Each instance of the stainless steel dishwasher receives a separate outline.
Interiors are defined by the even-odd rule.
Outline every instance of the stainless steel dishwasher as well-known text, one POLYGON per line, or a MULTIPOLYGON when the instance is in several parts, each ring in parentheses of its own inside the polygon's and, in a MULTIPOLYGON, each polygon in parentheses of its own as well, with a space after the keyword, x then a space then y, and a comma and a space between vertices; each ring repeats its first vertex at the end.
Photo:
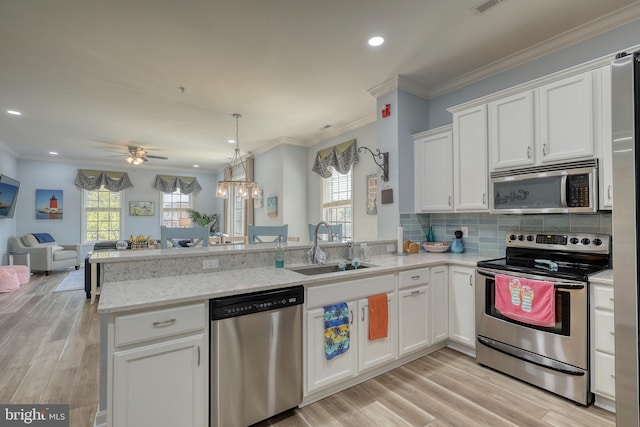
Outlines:
POLYGON ((302 304, 304 300, 304 291, 302 286, 220 298, 210 300, 211 335, 210 346, 210 427, 238 427, 250 425, 297 406, 302 400, 302 304))

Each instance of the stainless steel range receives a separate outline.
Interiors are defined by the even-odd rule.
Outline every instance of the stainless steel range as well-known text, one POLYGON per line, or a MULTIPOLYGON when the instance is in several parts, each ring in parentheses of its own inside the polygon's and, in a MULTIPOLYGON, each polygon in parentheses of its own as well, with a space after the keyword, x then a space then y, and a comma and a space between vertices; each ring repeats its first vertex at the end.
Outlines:
POLYGON ((477 337, 476 356, 478 363, 500 371, 584 405, 591 404, 592 398, 589 388, 589 337, 588 276, 609 267, 611 251, 610 236, 602 234, 525 232, 515 231, 506 233, 506 257, 478 262, 476 286, 476 329, 477 337), (496 309, 497 275, 501 281, 506 279, 539 283, 544 281, 551 293, 549 303, 554 305, 552 312, 556 318, 543 326, 496 309))

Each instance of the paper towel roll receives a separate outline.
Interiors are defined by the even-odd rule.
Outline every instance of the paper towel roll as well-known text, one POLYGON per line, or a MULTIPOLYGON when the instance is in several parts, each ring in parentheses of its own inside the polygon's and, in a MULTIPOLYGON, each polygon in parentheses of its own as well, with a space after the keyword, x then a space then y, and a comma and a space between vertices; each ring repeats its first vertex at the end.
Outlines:
POLYGON ((398 254, 404 253, 403 252, 403 241, 404 243, 403 227, 401 226, 398 227, 397 236, 397 250, 398 254))

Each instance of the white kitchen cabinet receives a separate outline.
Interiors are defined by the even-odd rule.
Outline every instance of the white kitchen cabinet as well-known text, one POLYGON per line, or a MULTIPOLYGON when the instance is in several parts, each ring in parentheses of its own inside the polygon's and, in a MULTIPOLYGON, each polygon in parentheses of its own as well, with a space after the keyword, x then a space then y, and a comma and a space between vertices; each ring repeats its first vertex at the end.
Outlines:
POLYGON ((613 172, 612 155, 611 98, 611 66, 607 65, 599 70, 601 83, 600 98, 598 105, 600 106, 599 114, 601 118, 601 148, 602 152, 600 158, 601 160, 599 164, 600 194, 600 209, 610 210, 613 209, 613 172))
POLYGON ((614 298, 613 285, 601 283, 590 283, 590 299, 591 313, 590 317, 591 345, 591 390, 596 396, 596 405, 600 406, 613 411, 615 407, 615 347, 614 298))
POLYGON ((359 373, 378 366, 396 359, 398 354, 396 339, 397 337, 397 317, 395 295, 394 293, 387 294, 388 310, 388 314, 387 337, 373 340, 369 340, 368 336, 369 326, 369 305, 367 299, 362 299, 358 301, 358 370, 359 373))
POLYGON ((308 289, 305 304, 307 310, 306 321, 306 343, 305 394, 307 395, 347 380, 363 372, 391 361, 397 359, 397 313, 395 296, 396 279, 394 275, 379 276, 312 287, 308 289), (350 347, 346 352, 327 360, 325 349, 324 307, 340 302, 347 303, 349 310, 350 347), (368 341, 368 310, 366 297, 382 293, 387 293, 389 305, 388 337, 372 341, 368 341))
POLYGON ((206 311, 204 304, 190 305, 117 316, 112 319, 110 337, 112 352, 111 364, 113 371, 112 382, 108 383, 110 418, 109 424, 121 427, 146 425, 163 426, 208 426, 208 338, 205 333, 206 311))
POLYGON ((350 348, 344 353, 329 360, 326 360, 324 326, 324 308, 308 310, 307 315, 307 367, 306 371, 307 377, 307 392, 311 392, 353 377, 357 371, 357 339, 358 333, 357 322, 354 322, 357 303, 353 301, 348 303, 350 322, 350 348))
POLYGON ((451 125, 414 135, 414 200, 416 212, 434 212, 453 211, 453 145, 451 125))
POLYGON ((473 268, 458 266, 451 266, 449 269, 449 317, 448 321, 449 341, 457 343, 473 349, 475 349, 475 269, 473 268))
POLYGON ((536 134, 535 129, 535 90, 530 90, 488 103, 489 141, 491 170, 506 169, 533 165, 535 161, 536 134))
POLYGON ((448 314, 449 270, 449 266, 443 266, 431 267, 431 278, 430 282, 431 292, 431 316, 430 316, 432 328, 431 329, 431 343, 434 344, 446 341, 448 337, 448 314))
POLYGON ((454 211, 488 211, 488 173, 487 118, 486 104, 462 111, 453 114, 453 153, 454 211))
POLYGON ((541 86, 538 90, 539 98, 539 121, 540 143, 538 149, 539 159, 543 162, 555 162, 563 160, 578 160, 582 158, 591 158, 595 156, 594 141, 594 110, 592 72, 589 71, 541 86))
POLYGON ((402 356, 411 352, 428 347, 431 343, 431 297, 430 282, 431 278, 429 267, 399 272, 398 288, 399 334, 399 355, 402 356))

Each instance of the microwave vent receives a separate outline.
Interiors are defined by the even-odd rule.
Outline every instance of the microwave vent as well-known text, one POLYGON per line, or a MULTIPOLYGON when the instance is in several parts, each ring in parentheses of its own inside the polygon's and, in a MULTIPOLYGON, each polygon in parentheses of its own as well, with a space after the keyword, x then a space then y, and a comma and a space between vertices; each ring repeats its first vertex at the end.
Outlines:
POLYGON ((518 175, 542 173, 547 172, 563 170, 582 169, 584 168, 593 169, 598 167, 598 161, 596 159, 581 161, 546 165, 520 169, 491 172, 491 178, 500 178, 518 175))

